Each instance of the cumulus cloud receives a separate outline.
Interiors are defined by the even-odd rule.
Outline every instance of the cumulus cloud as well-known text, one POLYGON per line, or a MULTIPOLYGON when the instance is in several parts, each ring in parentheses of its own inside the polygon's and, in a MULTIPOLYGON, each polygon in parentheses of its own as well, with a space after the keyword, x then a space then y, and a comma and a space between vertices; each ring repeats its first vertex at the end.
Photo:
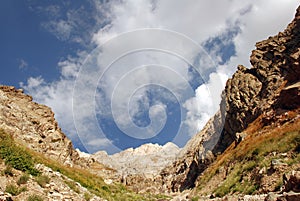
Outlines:
POLYGON ((219 108, 219 104, 221 100, 221 93, 225 86, 226 80, 227 82, 228 77, 227 75, 219 72, 209 74, 209 81, 206 83, 198 87, 195 91, 195 96, 187 100, 183 106, 188 110, 186 119, 184 123, 188 124, 189 130, 189 134, 193 135, 197 132, 200 131, 210 118, 216 113, 219 108))
POLYGON ((298 3, 296 0, 240 1, 236 0, 212 1, 200 1, 196 0, 180 1, 167 0, 163 1, 146 0, 142 1, 130 0, 128 1, 112 1, 106 5, 93 0, 93 11, 88 19, 94 19, 97 23, 88 24, 88 21, 81 21, 84 10, 75 15, 73 11, 66 12, 68 17, 58 17, 59 9, 55 6, 51 12, 57 14, 47 24, 49 30, 62 40, 72 37, 76 41, 88 41, 99 47, 91 52, 81 52, 75 57, 70 57, 58 63, 61 71, 61 78, 51 83, 45 82, 41 77, 29 78, 27 83, 22 85, 36 100, 52 107, 60 124, 71 138, 79 137, 89 151, 94 152, 100 149, 105 149, 110 152, 115 152, 119 150, 114 144, 114 140, 108 139, 104 132, 100 132, 103 118, 113 118, 120 130, 135 138, 146 139, 161 130, 172 112, 167 110, 173 102, 180 102, 182 127, 173 142, 181 145, 192 135, 199 131, 210 117, 217 111, 220 100, 220 95, 226 80, 236 68, 237 64, 249 64, 249 53, 254 47, 255 42, 283 29, 292 18, 298 3), (91 30, 85 36, 78 34, 79 27, 91 30), (152 85, 159 86, 155 92, 150 93, 152 85), (163 88, 171 93, 158 93, 163 88), (232 53, 223 55, 227 47, 232 53), (141 115, 146 117, 139 122, 141 115), (147 125, 141 128, 136 124, 147 125), (278 18, 274 24, 274 17, 278 18), (143 121, 150 119, 148 123, 143 121), (89 25, 80 26, 85 23, 89 25))

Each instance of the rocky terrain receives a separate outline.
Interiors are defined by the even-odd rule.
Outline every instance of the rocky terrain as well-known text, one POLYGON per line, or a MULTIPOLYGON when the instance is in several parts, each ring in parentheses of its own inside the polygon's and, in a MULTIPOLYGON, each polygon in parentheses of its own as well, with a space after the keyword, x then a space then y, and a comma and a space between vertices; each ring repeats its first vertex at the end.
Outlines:
POLYGON ((83 187, 78 183, 60 173, 61 172, 53 171, 52 169, 41 164, 39 164, 35 167, 40 171, 43 172, 43 176, 35 178, 33 176, 22 173, 24 172, 13 169, 9 173, 6 166, 2 163, 0 166, 0 171, 6 173, 0 176, 0 200, 25 200, 30 198, 33 200, 74 200, 83 201, 88 199, 91 201, 101 201, 105 200, 91 193, 87 189, 83 187))
POLYGON ((157 174, 167 165, 172 161, 174 161, 180 149, 179 150, 178 146, 170 142, 163 146, 156 144, 145 144, 135 149, 131 148, 125 150, 118 153, 111 155, 107 155, 106 151, 100 151, 90 156, 100 163, 105 165, 118 171, 118 174, 124 178, 128 175, 142 174, 146 176, 152 177, 157 174))
POLYGON ((113 180, 122 183, 137 192, 148 192, 157 193, 161 192, 159 187, 161 182, 159 172, 165 167, 175 160, 180 150, 176 144, 170 142, 162 146, 157 144, 144 144, 139 147, 135 148, 130 148, 120 152, 112 155, 108 155, 105 151, 100 151, 93 154, 87 154, 77 150, 80 157, 88 161, 96 161, 100 163, 113 170, 108 174, 102 176, 109 180, 113 180), (157 185, 153 185, 154 181, 157 185), (160 182, 155 182, 156 180, 160 182))
POLYGON ((131 148, 113 155, 108 155, 103 150, 92 155, 74 150, 71 142, 61 131, 50 108, 33 102, 31 97, 20 90, 7 86, 0 86, 0 200, 172 200, 263 200, 267 201, 280 200, 300 200, 300 35, 300 6, 293 20, 283 32, 258 43, 250 58, 251 68, 240 65, 232 77, 227 82, 223 92, 219 110, 208 122, 204 128, 181 149, 170 142, 163 146, 155 144, 146 144, 135 149, 131 148), (158 194, 165 193, 172 197, 158 194))
MULTIPOLYGON (((73 147, 72 143, 60 129, 54 117, 54 114, 49 107, 33 102, 31 96, 24 94, 22 90, 7 86, 0 86, 0 200, 120 200, 156 200, 161 196, 143 195, 139 195, 130 191, 123 185, 117 182, 121 180, 121 178, 117 171, 102 164, 96 161, 96 157, 86 157, 90 155, 76 151, 73 147), (39 180, 43 180, 41 185, 39 180), (24 180, 20 183, 19 184, 19 180, 24 180), (114 181, 110 179, 114 177, 114 181)), ((133 150, 134 153, 147 154, 153 149, 162 150, 163 148, 157 145, 150 146, 145 145, 143 149, 133 150)), ((176 151, 177 147, 169 144, 164 149, 176 151)), ((157 157, 158 153, 150 157, 152 161, 157 157)), ((113 160, 117 160, 117 156, 115 156, 113 160)), ((172 154, 167 156, 172 158, 172 154)), ((128 149, 127 153, 131 153, 128 149)))
POLYGON ((77 160, 79 156, 73 148, 72 142, 63 134, 54 117, 54 114, 49 107, 32 102, 32 97, 28 95, 24 94, 22 90, 18 90, 13 87, 5 86, 0 86, 0 128, 4 129, 7 132, 13 134, 15 138, 29 148, 41 153, 54 160, 58 160, 67 165, 73 165, 73 162, 77 160))
POLYGON ((257 49, 253 51, 250 60, 252 67, 248 69, 240 64, 236 73, 227 81, 225 90, 223 92, 219 111, 207 124, 203 130, 192 138, 182 150, 178 159, 171 165, 165 168, 161 173, 163 183, 166 191, 181 191, 195 187, 197 179, 210 165, 215 159, 233 144, 237 144, 247 137, 251 133, 255 133, 264 127, 270 130, 275 129, 274 125, 281 126, 287 123, 294 124, 299 118, 300 97, 299 90, 300 69, 299 65, 300 49, 300 7, 296 11, 295 19, 288 25, 287 29, 277 35, 256 44, 257 49), (260 125, 254 126, 250 129, 249 124, 260 121, 260 125), (266 127, 270 125, 274 127, 266 127))

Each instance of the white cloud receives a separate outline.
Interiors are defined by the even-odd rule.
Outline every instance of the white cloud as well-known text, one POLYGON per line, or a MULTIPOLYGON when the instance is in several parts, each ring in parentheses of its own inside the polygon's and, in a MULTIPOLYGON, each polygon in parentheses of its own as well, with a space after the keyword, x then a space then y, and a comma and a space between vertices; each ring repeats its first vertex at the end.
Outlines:
MULTIPOLYGON (((54 23, 50 29, 59 38, 66 39, 75 33, 76 41, 89 40, 100 47, 89 54, 85 52, 78 54, 78 58, 69 58, 58 63, 61 70, 61 79, 48 84, 40 77, 28 79, 28 84, 22 85, 36 100, 52 107, 60 124, 70 137, 75 136, 77 132, 87 149, 92 152, 103 149, 113 152, 119 150, 101 132, 96 118, 96 114, 108 115, 110 111, 110 106, 113 107, 113 114, 119 127, 137 138, 146 138, 159 131, 165 120, 166 111, 165 102, 149 108, 152 124, 145 128, 134 127, 131 117, 140 112, 137 97, 143 97, 145 102, 149 101, 145 95, 147 84, 156 84, 170 90, 188 113, 182 115, 184 125, 190 135, 195 134, 218 109, 221 91, 224 87, 225 80, 236 68, 237 64, 249 64, 249 53, 254 47, 255 42, 284 29, 287 24, 292 18, 298 3, 296 0, 281 0, 251 1, 225 0, 221 2, 216 0, 208 1, 191 0, 185 1, 175 1, 171 0, 159 1, 148 0, 142 1, 131 0, 127 1, 113 1, 104 5, 94 1, 95 8, 99 13, 91 13, 93 19, 98 19, 97 26, 105 21, 107 25, 99 29, 92 35, 81 36, 75 26, 83 24, 78 15, 70 11, 64 19, 57 18, 51 19, 54 23), (209 57, 197 44, 201 44, 211 38, 220 36, 236 28, 241 29, 234 38, 228 38, 235 44, 236 54, 222 66, 214 66, 209 57), (199 63, 201 67, 197 68, 199 79, 206 81, 206 85, 201 85, 194 92, 189 83, 189 66, 187 60, 191 64, 199 63), (151 48, 143 51, 137 51, 144 47, 151 48), (112 97, 111 106, 109 101, 112 97)), ((185 131, 174 140, 177 142, 186 140, 185 131)), ((217 52, 221 46, 212 48, 211 55, 217 52)), ((95 27, 81 25, 95 31, 95 27)), ((220 55, 212 55, 212 58, 219 58, 220 55)), ((223 41, 227 45, 230 41, 223 41)))
POLYGON ((70 38, 70 33, 71 35, 72 28, 71 24, 67 21, 63 20, 59 20, 57 21, 52 21, 44 24, 43 26, 48 30, 54 34, 59 40, 66 40, 70 38))
POLYGON ((299 4, 298 0, 277 0, 275 1, 269 0, 267 1, 256 1, 252 5, 251 11, 241 16, 240 20, 239 18, 241 32, 234 38, 234 42, 236 49, 237 55, 231 58, 226 67, 230 68, 235 70, 238 64, 242 64, 246 66, 250 66, 249 58, 251 53, 251 50, 255 49, 255 43, 262 40, 266 39, 270 36, 278 34, 279 31, 283 31, 286 27, 289 22, 293 19, 296 9, 299 4))
POLYGON ((228 77, 227 75, 219 72, 215 73, 211 73, 209 76, 209 81, 205 84, 198 87, 195 92, 195 96, 186 101, 183 106, 187 109, 187 116, 185 122, 189 128, 189 134, 193 135, 202 129, 209 119, 217 112, 219 108, 219 104, 221 100, 221 93, 225 86, 226 80, 227 82, 228 77))
POLYGON ((89 141, 88 142, 87 144, 93 147, 101 147, 106 148, 111 145, 111 143, 108 139, 104 138, 96 138, 98 139, 93 139, 89 141))

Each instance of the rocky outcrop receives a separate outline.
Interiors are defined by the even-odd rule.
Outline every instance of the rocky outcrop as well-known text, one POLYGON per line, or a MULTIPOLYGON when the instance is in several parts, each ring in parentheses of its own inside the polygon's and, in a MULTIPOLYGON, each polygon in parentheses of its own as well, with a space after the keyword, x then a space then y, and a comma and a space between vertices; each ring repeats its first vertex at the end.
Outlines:
MULTIPOLYGON (((161 170, 175 160, 180 150, 175 144, 170 142, 162 146, 157 144, 144 144, 139 147, 135 148, 130 148, 120 152, 112 155, 108 155, 105 151, 100 151, 92 155, 84 155, 90 159, 87 160, 93 160, 105 165, 106 166, 115 170, 116 171, 114 174, 110 174, 109 178, 122 183, 136 192, 146 193, 145 192, 159 193, 161 189, 161 178, 159 174, 161 170)), ((81 156, 83 154, 79 152, 81 156)))
POLYGON ((33 150, 39 152, 52 159, 70 165, 79 158, 78 153, 73 148, 71 141, 64 135, 54 117, 54 114, 49 107, 33 102, 31 96, 24 94, 22 90, 18 90, 13 87, 7 86, 0 86, 0 128, 13 135, 16 140, 33 150))
POLYGON ((291 191, 295 192, 300 193, 300 171, 293 171, 290 175, 286 176, 285 173, 283 177, 284 187, 284 191, 287 192, 291 191))
POLYGON ((224 140, 220 141, 215 149, 217 151, 222 151, 236 139, 235 133, 242 131, 261 114, 266 113, 274 109, 275 104, 283 109, 292 109, 285 106, 291 107, 289 101, 293 101, 294 108, 299 107, 299 99, 293 99, 299 97, 298 92, 299 87, 290 87, 299 81, 300 69, 299 64, 300 58, 300 8, 299 6, 294 20, 288 26, 286 30, 273 37, 270 37, 266 40, 256 43, 256 50, 252 51, 250 59, 252 66, 249 70, 243 66, 239 66, 237 72, 227 82, 224 94, 226 105, 226 113, 223 136, 227 136, 228 140, 224 140))
POLYGON ((214 160, 214 155, 210 150, 214 147, 218 140, 222 129, 223 119, 219 111, 213 118, 211 118, 201 132, 194 136, 180 152, 177 159, 170 165, 163 169, 161 173, 163 190, 166 192, 171 192, 182 191, 188 188, 193 188, 195 185, 195 181, 200 173, 205 170, 208 165, 214 160))
MULTIPOLYGON (((252 53, 250 60, 252 67, 248 69, 242 65, 238 66, 237 72, 227 81, 225 89, 222 94, 222 100, 220 106, 220 110, 207 124, 202 131, 191 139, 179 154, 181 156, 171 165, 164 169, 161 173, 166 191, 181 191, 185 189, 194 187, 196 179, 207 167, 218 153, 222 153, 229 145, 236 141, 237 142, 247 135, 247 133, 242 133, 248 126, 251 123, 260 116, 264 119, 276 117, 288 111, 300 108, 299 99, 299 94, 300 68, 299 64, 300 50, 300 6, 297 10, 295 18, 288 26, 286 30, 273 37, 270 37, 266 40, 256 43, 256 49, 252 53)), ((269 122, 263 120, 266 124, 269 122)))
POLYGON ((130 148, 115 154, 111 155, 107 155, 107 153, 103 151, 97 152, 91 156, 97 161, 105 165, 118 171, 119 174, 125 177, 130 174, 142 174, 155 175, 159 173, 159 171, 169 163, 175 159, 180 149, 173 143, 170 142, 162 146, 157 144, 144 144, 139 147, 135 148, 130 148))

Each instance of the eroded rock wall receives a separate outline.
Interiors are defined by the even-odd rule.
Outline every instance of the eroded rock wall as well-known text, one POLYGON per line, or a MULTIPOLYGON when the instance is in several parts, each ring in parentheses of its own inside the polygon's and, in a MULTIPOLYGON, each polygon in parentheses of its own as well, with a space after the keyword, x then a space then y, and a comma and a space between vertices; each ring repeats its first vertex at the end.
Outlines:
POLYGON ((13 87, 7 86, 0 86, 0 128, 13 135, 16 140, 33 150, 39 152, 52 159, 70 165, 79 158, 78 153, 74 150, 71 142, 60 129, 54 117, 54 114, 49 107, 33 102, 31 96, 24 94, 22 90, 18 90, 13 87))
POLYGON ((240 65, 232 77, 227 81, 225 89, 222 94, 222 99, 219 112, 209 121, 202 131, 193 137, 182 150, 178 159, 171 165, 164 169, 161 173, 162 181, 165 191, 180 191, 194 187, 196 178, 203 172, 214 159, 217 154, 222 152, 232 143, 245 134, 241 133, 252 122, 260 115, 277 110, 284 111, 283 106, 287 107, 299 107, 299 93, 300 69, 299 65, 300 59, 300 6, 297 10, 294 20, 289 24, 285 31, 278 34, 263 41, 256 43, 256 49, 252 53, 250 60, 252 67, 248 68, 240 65), (294 101, 289 100, 292 96, 294 101))

